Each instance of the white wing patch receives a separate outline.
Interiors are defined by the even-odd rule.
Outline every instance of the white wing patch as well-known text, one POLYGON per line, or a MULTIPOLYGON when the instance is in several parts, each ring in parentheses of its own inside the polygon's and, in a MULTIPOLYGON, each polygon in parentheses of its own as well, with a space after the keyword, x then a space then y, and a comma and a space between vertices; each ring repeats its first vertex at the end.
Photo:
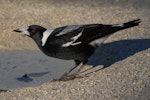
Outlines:
POLYGON ((91 46, 96 47, 100 46, 109 36, 105 36, 105 37, 97 39, 89 43, 91 46))
POLYGON ((75 45, 81 44, 82 42, 81 41, 80 42, 75 42, 82 34, 83 30, 79 34, 71 38, 72 41, 68 42, 62 45, 62 47, 68 47, 68 46, 71 46, 71 45, 74 46, 75 45), (75 42, 75 43, 74 42, 75 42))
POLYGON ((62 45, 62 47, 65 47, 74 46, 82 43, 80 42, 73 43, 72 41, 70 42, 68 42, 62 45))
POLYGON ((63 31, 58 34, 56 34, 56 36, 60 36, 72 31, 73 31, 81 27, 82 26, 76 25, 78 26, 75 25, 71 25, 73 26, 68 26, 63 30, 61 30, 63 31))
POLYGON ((54 30, 45 30, 47 31, 43 32, 42 42, 42 46, 44 46, 48 38, 52 32, 54 30))

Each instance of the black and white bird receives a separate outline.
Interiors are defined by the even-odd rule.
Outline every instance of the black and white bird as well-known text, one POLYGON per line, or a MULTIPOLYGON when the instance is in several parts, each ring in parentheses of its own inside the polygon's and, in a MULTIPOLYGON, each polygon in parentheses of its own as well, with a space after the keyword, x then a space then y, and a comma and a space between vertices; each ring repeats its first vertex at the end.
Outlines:
POLYGON ((72 79, 78 76, 79 72, 84 65, 88 62, 88 58, 91 57, 91 56, 99 45, 106 39, 106 37, 110 36, 111 34, 124 29, 130 28, 136 26, 138 26, 141 21, 140 19, 136 19, 136 20, 131 21, 121 24, 105 25, 107 24, 97 24, 77 25, 72 25, 60 27, 52 30, 49 30, 41 26, 37 25, 32 25, 24 28, 16 29, 13 31, 22 33, 22 35, 25 35, 33 39, 36 43, 41 51, 48 56, 61 59, 68 60, 74 60, 75 62, 75 66, 68 71, 62 76, 60 80, 71 79, 72 79), (80 65, 80 67, 78 71, 74 74, 73 75, 69 75, 70 72, 75 69, 75 68, 80 65), (102 41, 98 42, 96 41, 100 39, 102 41))

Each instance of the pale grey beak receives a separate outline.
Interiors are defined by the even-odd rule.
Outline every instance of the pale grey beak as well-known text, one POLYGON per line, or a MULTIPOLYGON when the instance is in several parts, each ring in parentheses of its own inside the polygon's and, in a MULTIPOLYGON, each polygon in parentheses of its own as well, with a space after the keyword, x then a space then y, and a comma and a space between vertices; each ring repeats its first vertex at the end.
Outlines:
POLYGON ((23 35, 30 36, 30 33, 28 31, 28 27, 24 27, 26 28, 22 28, 13 30, 13 31, 18 32, 19 32, 23 35))

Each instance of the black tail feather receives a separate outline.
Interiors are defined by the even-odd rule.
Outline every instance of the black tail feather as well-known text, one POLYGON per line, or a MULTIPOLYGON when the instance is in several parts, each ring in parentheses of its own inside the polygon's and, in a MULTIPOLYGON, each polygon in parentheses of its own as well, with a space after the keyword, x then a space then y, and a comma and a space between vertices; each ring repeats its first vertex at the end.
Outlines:
POLYGON ((140 25, 138 24, 141 23, 141 19, 137 19, 135 20, 131 20, 133 21, 126 22, 122 24, 115 24, 111 26, 113 27, 110 33, 112 33, 125 29, 130 28, 136 26, 140 25))
POLYGON ((123 27, 124 29, 129 28, 134 26, 138 26, 139 24, 140 22, 141 24, 141 19, 135 19, 137 20, 130 21, 123 24, 123 27))

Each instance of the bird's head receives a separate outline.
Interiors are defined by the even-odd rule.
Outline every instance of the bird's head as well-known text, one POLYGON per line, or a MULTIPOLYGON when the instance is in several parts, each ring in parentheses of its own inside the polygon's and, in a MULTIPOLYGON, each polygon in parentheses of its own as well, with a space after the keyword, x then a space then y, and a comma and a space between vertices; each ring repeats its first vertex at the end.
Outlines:
POLYGON ((47 32, 48 33, 46 28, 43 27, 38 25, 30 25, 30 26, 22 28, 16 29, 13 31, 21 33, 23 36, 27 36, 32 38, 38 45, 38 46, 41 45, 43 46, 45 43, 45 39, 44 41, 45 37, 44 34, 45 36, 45 32, 47 32))
POLYGON ((13 31, 18 32, 25 36, 28 36, 32 38, 39 36, 42 36, 44 31, 46 31, 46 28, 43 27, 38 25, 30 25, 30 26, 22 28, 16 29, 13 31))

